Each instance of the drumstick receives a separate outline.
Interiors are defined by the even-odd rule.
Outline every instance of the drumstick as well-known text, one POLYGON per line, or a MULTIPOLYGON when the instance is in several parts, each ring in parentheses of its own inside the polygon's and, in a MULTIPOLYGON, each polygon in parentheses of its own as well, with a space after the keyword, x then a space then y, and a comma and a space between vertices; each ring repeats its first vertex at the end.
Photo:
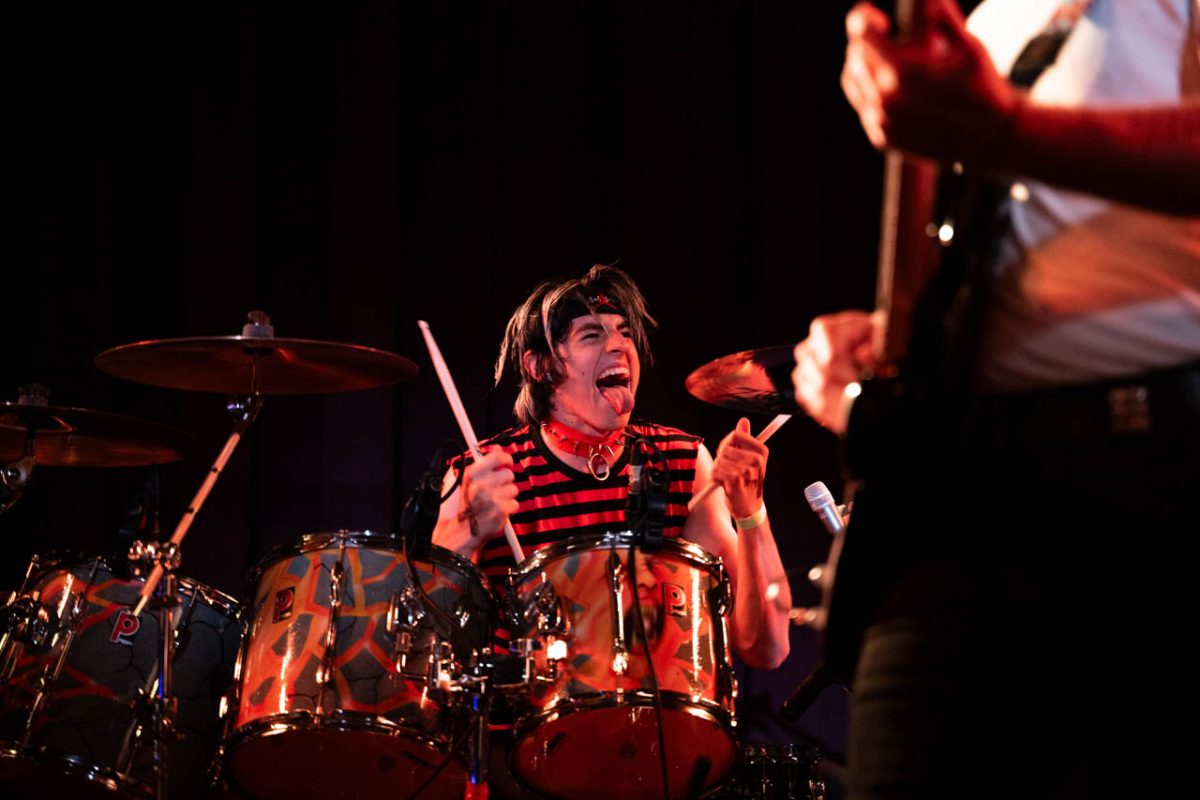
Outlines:
MULTIPOLYGON (((756 435, 755 439, 760 442, 765 442, 791 418, 791 414, 779 414, 756 435)), ((689 512, 719 488, 720 484, 716 481, 712 481, 693 497, 688 503, 689 512)))
MULTIPOLYGON (((451 375, 438 347, 427 322, 419 319, 418 324, 424 336, 437 375, 458 423, 461 432, 473 456, 477 459, 483 458, 480 447, 451 375)), ((523 552, 510 520, 506 520, 504 533, 517 564, 524 562, 523 552)))

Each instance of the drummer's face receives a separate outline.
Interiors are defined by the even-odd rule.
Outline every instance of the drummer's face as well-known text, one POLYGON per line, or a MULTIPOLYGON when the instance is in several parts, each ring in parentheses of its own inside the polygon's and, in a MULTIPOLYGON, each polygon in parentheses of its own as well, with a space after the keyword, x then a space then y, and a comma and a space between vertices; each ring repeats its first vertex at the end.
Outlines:
POLYGON ((577 317, 572 321, 566 337, 557 347, 564 366, 563 377, 551 396, 551 417, 584 433, 600 435, 623 428, 629 421, 640 376, 640 362, 625 317, 619 314, 602 313, 577 317))

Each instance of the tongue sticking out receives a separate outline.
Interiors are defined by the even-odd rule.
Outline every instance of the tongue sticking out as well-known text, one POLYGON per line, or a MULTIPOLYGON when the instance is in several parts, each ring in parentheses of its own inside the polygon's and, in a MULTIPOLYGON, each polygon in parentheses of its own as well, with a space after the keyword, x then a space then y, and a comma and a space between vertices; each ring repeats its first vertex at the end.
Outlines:
POLYGON ((634 406, 634 397, 632 392, 627 386, 617 385, 618 386, 604 387, 600 388, 600 392, 605 399, 613 408, 617 415, 630 414, 634 406))

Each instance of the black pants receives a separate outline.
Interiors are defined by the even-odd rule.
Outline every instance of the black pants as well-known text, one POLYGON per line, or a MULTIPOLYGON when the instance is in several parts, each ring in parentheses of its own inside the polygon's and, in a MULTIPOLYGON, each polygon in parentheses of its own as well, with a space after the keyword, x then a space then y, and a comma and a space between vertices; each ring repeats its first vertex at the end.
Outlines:
POLYGON ((984 798, 1169 797, 1191 783, 1190 734, 1176 738, 1175 730, 1191 731, 1197 720, 1196 668, 1187 655, 1196 627, 1194 541, 1200 533, 1200 415, 1163 413, 1149 423, 1106 430, 1102 414, 1087 422, 1076 392, 1056 409, 1053 395, 1035 402, 995 403, 976 418, 961 446, 914 458, 911 472, 872 497, 898 539, 913 538, 908 565, 868 630, 856 673, 850 750, 851 798, 984 798))

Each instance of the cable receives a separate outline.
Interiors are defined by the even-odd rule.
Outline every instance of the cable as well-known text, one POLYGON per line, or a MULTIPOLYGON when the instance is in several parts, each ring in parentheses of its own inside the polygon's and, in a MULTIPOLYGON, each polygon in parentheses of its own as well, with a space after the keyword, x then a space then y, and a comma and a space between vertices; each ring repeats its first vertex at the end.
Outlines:
POLYGON ((409 798, 409 800, 416 800, 437 778, 456 757, 469 740, 471 734, 478 726, 483 710, 479 710, 473 714, 470 722, 454 743, 443 760, 409 798))
MULTIPOLYGON (((669 800, 670 794, 664 723, 662 710, 661 693, 650 645, 650 639, 645 623, 638 594, 638 580, 636 552, 639 538, 636 528, 629 545, 628 566, 629 577, 631 584, 635 618, 642 637, 642 641, 651 680, 652 700, 655 716, 659 749, 659 758, 662 788, 664 800, 669 800)), ((647 439, 640 438, 632 441, 630 447, 642 446, 650 452, 652 461, 655 457, 660 458, 666 470, 666 460, 660 449, 647 439)), ((647 499, 647 512, 638 516, 634 527, 647 527, 650 517, 650 510, 655 505, 647 499)), ((652 471, 643 471, 646 484, 653 484, 653 479, 649 476, 652 471)), ((662 488, 664 492, 670 482, 664 480, 662 488)))

